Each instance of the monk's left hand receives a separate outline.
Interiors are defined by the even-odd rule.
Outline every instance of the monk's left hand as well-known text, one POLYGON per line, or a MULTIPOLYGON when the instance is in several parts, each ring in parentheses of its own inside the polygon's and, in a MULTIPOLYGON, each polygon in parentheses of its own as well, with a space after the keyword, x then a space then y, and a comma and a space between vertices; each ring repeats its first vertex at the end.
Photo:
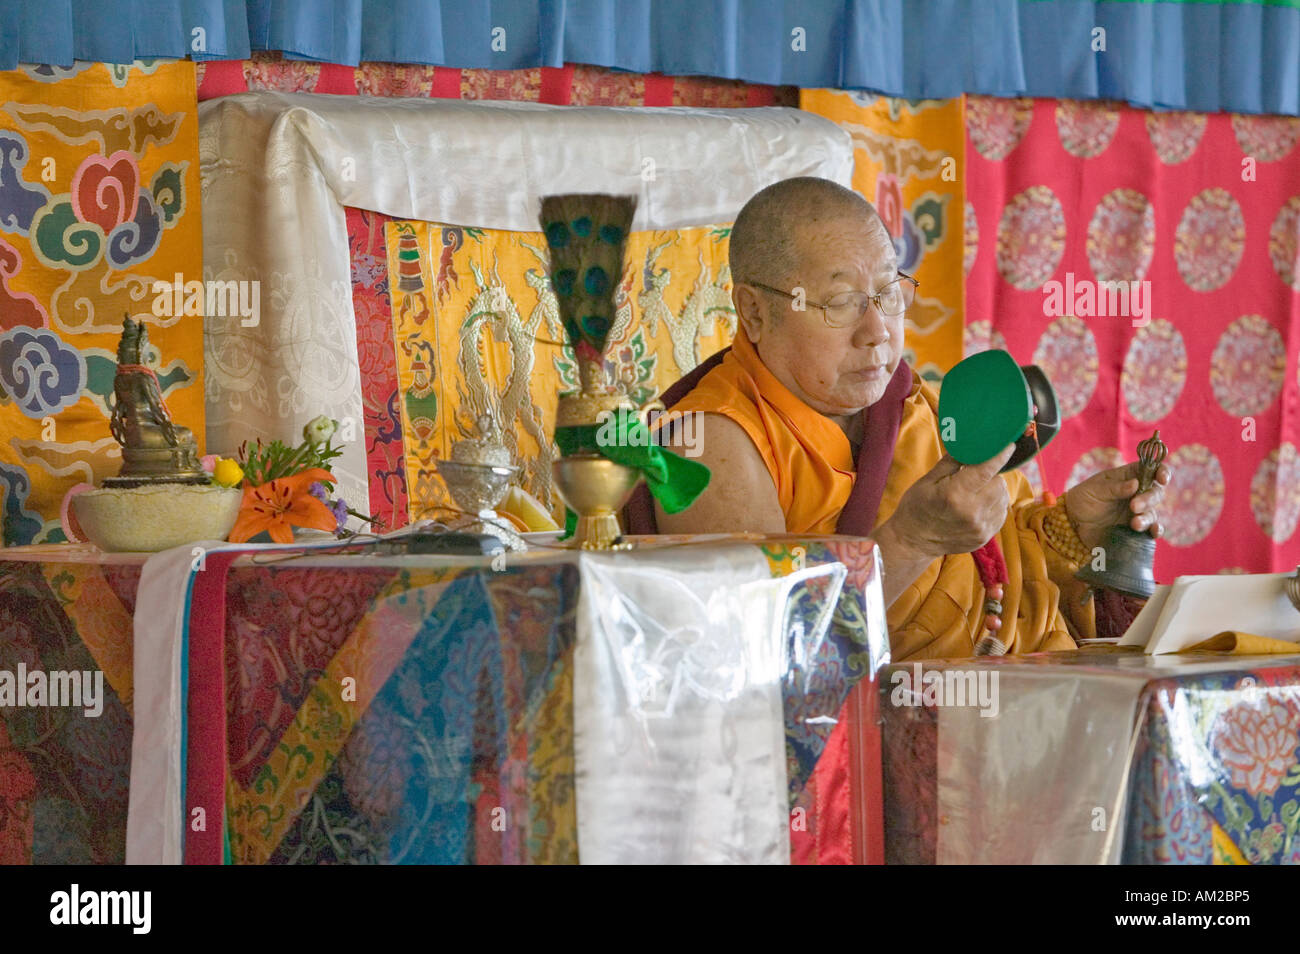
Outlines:
POLYGON ((1164 532, 1158 518, 1158 510, 1173 473, 1167 463, 1158 468, 1154 484, 1148 492, 1136 496, 1140 463, 1134 462, 1096 474, 1067 491, 1064 500, 1067 511, 1085 547, 1090 550, 1102 544, 1108 529, 1129 517, 1128 526, 1137 531, 1148 531, 1157 538, 1164 532))

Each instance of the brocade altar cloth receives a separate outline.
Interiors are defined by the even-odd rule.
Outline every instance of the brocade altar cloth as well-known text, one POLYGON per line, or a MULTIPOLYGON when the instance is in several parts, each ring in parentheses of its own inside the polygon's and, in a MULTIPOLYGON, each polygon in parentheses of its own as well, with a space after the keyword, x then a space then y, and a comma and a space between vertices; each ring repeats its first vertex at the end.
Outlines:
POLYGON ((0 864, 120 864, 124 861, 133 722, 132 620, 143 555, 113 555, 68 545, 13 548, 0 551, 0 671, 16 673, 21 663, 27 672, 98 671, 104 673, 102 707, 98 716, 86 717, 85 709, 67 706, 0 706, 0 864))
MULTIPOLYGON (((187 861, 251 863, 407 862, 788 861, 790 806, 810 774, 853 684, 888 659, 875 551, 856 539, 716 539, 665 541, 617 556, 541 548, 494 567, 486 559, 289 554, 281 549, 237 557, 226 569, 219 657, 190 618, 186 804, 173 806, 188 821, 200 807, 225 838, 186 831, 187 861), (225 766, 223 799, 196 783, 196 766, 225 766)), ((83 618, 86 643, 108 643, 101 666, 119 688, 131 679, 131 616, 142 556, 75 563, 46 549, 7 551, 0 565, 0 618, 11 629, 21 607, 27 641, 43 645, 72 627, 54 617, 83 618), (90 599, 112 573, 122 577, 115 605, 90 599)), ((75 751, 49 760, 21 713, 0 709, 8 736, 0 755, 0 793, 15 862, 77 860, 85 838, 31 825, 67 786, 63 775, 89 772, 95 754, 75 751)), ((98 824, 111 845, 92 860, 121 861, 131 738, 129 715, 120 715, 110 800, 82 810, 82 825, 98 824)), ((39 658, 51 669, 61 657, 47 652, 39 658)))
MULTIPOLYGON (((773 849, 773 811, 732 807, 725 831, 698 824, 722 799, 664 801, 656 816, 583 854, 583 837, 611 826, 575 779, 599 799, 620 783, 583 767, 624 762, 642 773, 641 807, 683 760, 735 751, 731 780, 765 779, 771 806, 772 737, 736 740, 734 714, 772 711, 770 641, 757 640, 748 685, 734 693, 737 669, 716 664, 726 638, 683 640, 680 629, 654 622, 673 605, 630 606, 598 597, 622 574, 619 557, 594 559, 545 551, 500 571, 451 560, 312 557, 264 566, 246 557, 230 567, 222 632, 226 799, 232 861, 309 862, 356 860, 561 861, 680 850, 663 836, 705 832, 712 840, 691 849, 731 858, 740 831, 773 849), (589 656, 577 655, 583 596, 600 604, 605 627, 587 630, 589 656), (585 695, 587 733, 607 727, 606 744, 582 751, 574 705, 585 695), (356 702, 342 706, 343 678, 356 677, 356 702), (708 726, 688 749, 690 724, 708 726), (694 720, 676 728, 664 710, 694 720), (653 745, 663 759, 634 759, 653 745), (715 698, 729 695, 740 707, 730 711, 715 698)), ((1300 657, 1146 656, 1094 651, 924 665, 923 671, 998 672, 997 716, 980 717, 980 708, 893 705, 894 672, 916 672, 909 663, 880 672, 888 861, 1103 860, 1137 863, 1295 862, 1300 859, 1300 657)), ((103 710, 93 719, 72 708, 0 707, 0 855, 5 863, 120 863, 124 860, 133 726, 132 623, 143 558, 63 546, 8 549, 0 560, 0 670, 102 670, 103 710)), ((761 556, 773 581, 790 588, 781 629, 790 640, 779 666, 784 775, 792 799, 818 757, 850 681, 876 658, 858 640, 870 616, 871 566, 834 541, 712 544, 699 552, 734 573, 761 556), (829 607, 832 619, 821 643, 793 636, 818 630, 829 607), (846 579, 832 606, 837 548, 846 579)), ((709 601, 697 583, 669 576, 673 597, 709 601)))
POLYGON ((1300 852, 1300 655, 1246 657, 1206 654, 1148 656, 1136 651, 1101 646, 1069 653, 896 664, 881 673, 887 861, 891 863, 1125 863, 1138 864, 1299 863, 1300 852), (984 716, 980 705, 952 705, 951 690, 938 690, 931 700, 906 695, 918 671, 955 677, 972 673, 978 679, 996 674, 996 714, 984 716))

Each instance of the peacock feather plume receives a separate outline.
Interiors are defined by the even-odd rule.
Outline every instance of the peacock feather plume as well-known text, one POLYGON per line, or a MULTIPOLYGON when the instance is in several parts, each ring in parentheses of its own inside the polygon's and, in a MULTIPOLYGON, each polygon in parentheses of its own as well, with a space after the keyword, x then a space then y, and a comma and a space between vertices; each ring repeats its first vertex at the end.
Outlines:
POLYGON ((541 223, 550 251, 550 275, 565 332, 575 353, 583 393, 604 387, 604 351, 615 316, 615 291, 622 275, 627 237, 636 207, 636 197, 599 194, 567 194, 542 197, 541 223))

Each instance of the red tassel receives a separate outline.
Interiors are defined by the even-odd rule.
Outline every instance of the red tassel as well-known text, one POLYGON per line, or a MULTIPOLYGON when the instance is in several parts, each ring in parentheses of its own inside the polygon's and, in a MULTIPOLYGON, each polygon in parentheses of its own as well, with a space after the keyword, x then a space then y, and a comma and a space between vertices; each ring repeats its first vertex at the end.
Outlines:
POLYGON ((1004 557, 998 541, 995 536, 983 546, 972 552, 982 582, 986 590, 994 584, 1006 584, 1009 579, 1004 557))

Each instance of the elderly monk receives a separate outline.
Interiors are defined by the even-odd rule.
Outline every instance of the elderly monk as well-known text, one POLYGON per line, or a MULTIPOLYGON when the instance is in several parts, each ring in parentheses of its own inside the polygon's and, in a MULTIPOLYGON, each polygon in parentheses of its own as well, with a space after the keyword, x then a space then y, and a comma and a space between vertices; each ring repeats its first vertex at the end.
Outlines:
MULTIPOLYGON (((884 564, 883 587, 894 659, 970 656, 985 630, 985 594, 972 552, 996 535, 1010 575, 1003 593, 999 646, 1012 653, 1075 648, 1074 638, 1097 636, 1097 609, 1073 574, 1110 527, 1128 515, 1130 527, 1161 533, 1156 512, 1171 474, 1163 465, 1150 492, 1137 496, 1137 462, 1096 475, 1072 488, 1053 506, 1034 500, 1027 480, 1017 472, 998 475, 1014 446, 979 466, 961 466, 942 450, 937 423, 937 392, 903 362, 904 312, 913 299, 916 282, 900 272, 890 236, 873 207, 863 197, 828 180, 798 177, 764 188, 747 203, 735 221, 729 250, 739 331, 731 348, 703 365, 664 396, 677 412, 701 412, 696 440, 714 479, 692 506, 674 516, 654 509, 658 532, 869 533, 879 546, 884 564)), ((684 449, 670 432, 663 445, 684 449)))

